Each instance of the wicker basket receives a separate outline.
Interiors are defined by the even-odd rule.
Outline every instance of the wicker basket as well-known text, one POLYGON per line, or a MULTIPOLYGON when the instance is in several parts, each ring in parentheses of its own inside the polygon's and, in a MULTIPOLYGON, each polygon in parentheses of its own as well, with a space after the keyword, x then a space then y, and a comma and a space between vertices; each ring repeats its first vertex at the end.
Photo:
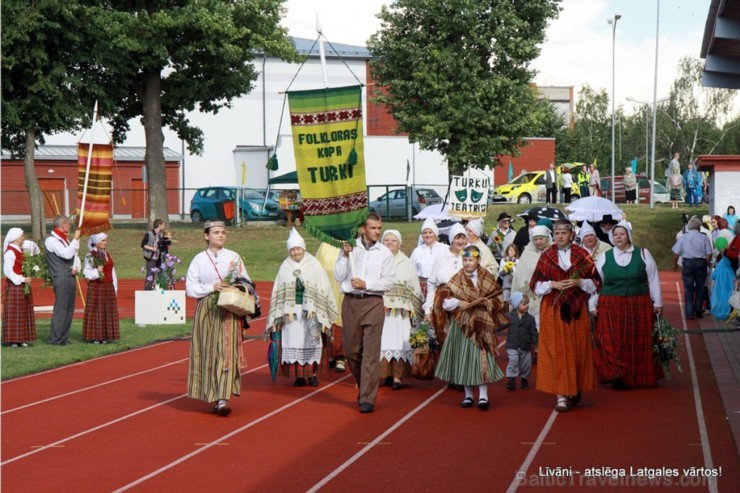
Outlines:
POLYGON ((255 314, 255 297, 235 287, 228 287, 222 289, 219 294, 218 301, 218 306, 233 313, 238 316, 243 316, 255 314))

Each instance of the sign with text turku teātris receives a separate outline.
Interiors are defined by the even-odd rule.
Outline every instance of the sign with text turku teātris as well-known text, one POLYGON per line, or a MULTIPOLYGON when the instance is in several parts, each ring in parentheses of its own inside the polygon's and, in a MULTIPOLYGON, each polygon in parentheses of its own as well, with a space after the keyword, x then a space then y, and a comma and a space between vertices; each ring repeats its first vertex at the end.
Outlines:
POLYGON ((362 107, 361 86, 344 87, 302 91, 292 91, 288 94, 297 173, 304 211, 304 228, 311 234, 321 240, 340 246, 342 241, 351 239, 367 214, 368 199, 366 186, 363 144, 362 107))
POLYGON ((491 180, 487 177, 469 177, 455 175, 451 177, 448 210, 449 215, 462 218, 474 218, 485 217, 487 208, 488 198, 488 192, 491 180))

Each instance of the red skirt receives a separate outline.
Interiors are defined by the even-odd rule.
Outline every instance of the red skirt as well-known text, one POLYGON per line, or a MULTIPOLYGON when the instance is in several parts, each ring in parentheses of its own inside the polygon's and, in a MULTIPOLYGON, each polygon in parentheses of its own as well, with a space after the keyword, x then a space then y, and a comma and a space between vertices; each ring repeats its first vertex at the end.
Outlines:
POLYGON ((36 340, 36 332, 32 292, 24 296, 24 284, 16 285, 7 279, 3 299, 2 328, 2 342, 6 344, 28 342, 36 340))
POLYGON ((629 387, 638 388, 657 387, 657 380, 664 377, 661 365, 655 359, 652 352, 653 340, 652 332, 654 324, 653 303, 648 293, 644 295, 627 296, 599 295, 596 328, 594 332, 594 359, 600 381, 604 382, 620 378, 629 387))
POLYGON ((113 340, 120 340, 120 335, 119 318, 116 295, 113 283, 94 280, 88 282, 86 302, 83 323, 83 339, 92 341, 113 340))

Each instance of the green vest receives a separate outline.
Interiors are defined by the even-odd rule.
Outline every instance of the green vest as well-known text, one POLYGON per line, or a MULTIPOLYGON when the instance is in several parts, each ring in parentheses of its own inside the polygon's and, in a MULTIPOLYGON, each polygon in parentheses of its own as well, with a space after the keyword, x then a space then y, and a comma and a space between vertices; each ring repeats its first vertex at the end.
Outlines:
POLYGON ((588 186, 590 178, 590 174, 586 173, 580 172, 577 179, 577 182, 579 186, 588 186))
POLYGON ((642 258, 640 247, 635 247, 629 264, 623 267, 618 265, 614 258, 614 249, 608 251, 604 254, 605 258, 605 262, 603 268, 604 280, 601 293, 605 295, 618 296, 632 296, 648 294, 649 292, 648 280, 645 263, 642 258))

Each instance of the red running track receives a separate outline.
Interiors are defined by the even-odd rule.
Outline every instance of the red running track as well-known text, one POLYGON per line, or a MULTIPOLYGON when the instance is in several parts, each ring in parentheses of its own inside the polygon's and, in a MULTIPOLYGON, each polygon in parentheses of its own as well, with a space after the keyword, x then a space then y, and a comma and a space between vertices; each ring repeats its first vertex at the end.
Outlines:
MULTIPOLYGON (((514 491, 535 488, 544 491, 663 491, 667 488, 696 491, 740 491, 739 461, 701 335, 687 335, 683 356, 684 371, 655 389, 621 392, 602 387, 585 395, 581 405, 564 415, 552 412, 554 397, 534 390, 506 392, 501 381, 490 386, 491 410, 460 409, 461 392, 446 389, 442 382, 407 381, 411 386, 398 392, 382 387, 375 414, 358 414, 354 384, 349 375, 324 371, 319 388, 293 388, 285 377, 272 384, 265 363, 265 343, 257 340, 243 343, 249 366, 243 378, 242 396, 232 400, 233 415, 222 419, 209 413, 209 405, 184 398, 189 341, 172 341, 2 383, 2 450, 0 460, 3 492, 199 491, 240 492, 281 491, 514 491), (675 470, 677 477, 631 475, 656 471, 670 474, 675 470), (699 476, 699 469, 719 472, 718 479, 699 476), (585 477, 591 467, 608 476, 585 477)), ((667 316, 675 326, 682 327, 676 274, 661 273, 667 316)), ((254 325, 255 334, 264 330, 263 319, 254 325)), ((498 364, 505 367, 505 355, 498 364)))

